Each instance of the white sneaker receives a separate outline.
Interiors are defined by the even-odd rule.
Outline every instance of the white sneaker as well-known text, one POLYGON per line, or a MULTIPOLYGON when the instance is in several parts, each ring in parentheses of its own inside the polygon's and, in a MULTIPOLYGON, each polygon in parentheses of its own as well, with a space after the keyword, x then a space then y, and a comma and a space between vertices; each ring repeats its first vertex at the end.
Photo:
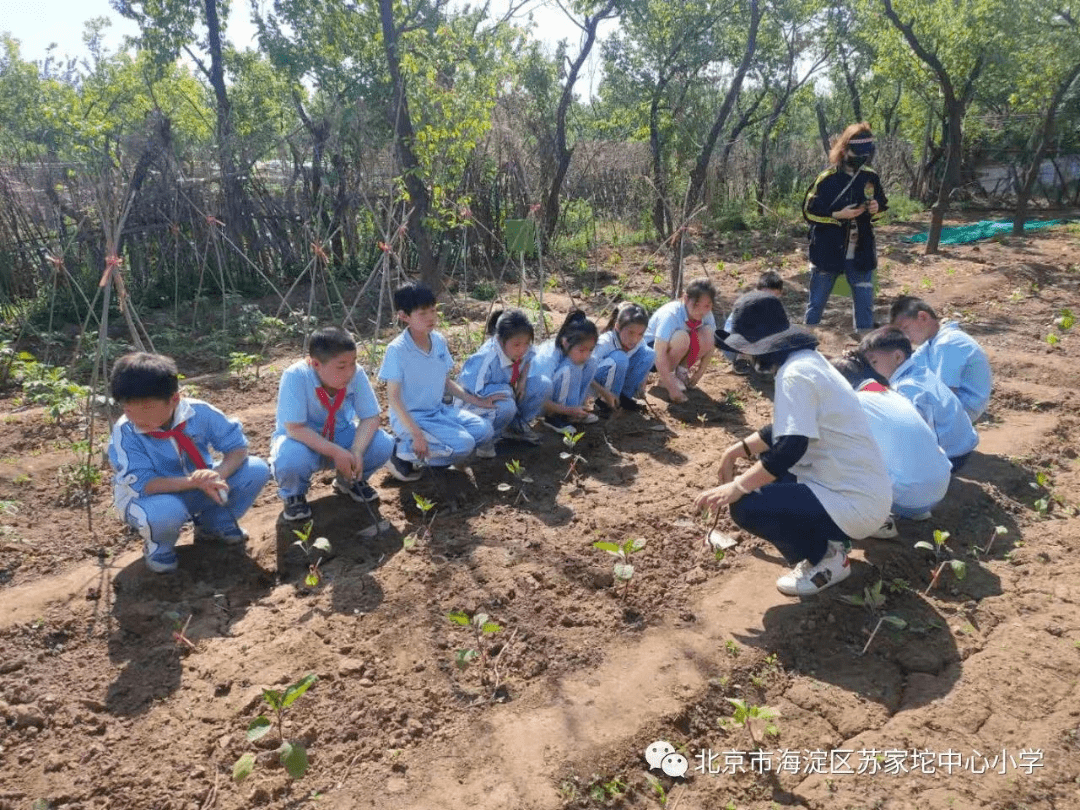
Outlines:
POLYGON ((890 515, 878 530, 868 536, 869 538, 880 539, 895 539, 898 535, 898 531, 894 517, 890 515))
POLYGON ((481 444, 476 445, 475 451, 478 458, 483 459, 489 459, 497 457, 494 440, 492 440, 481 444))
POLYGON ((921 522, 930 520, 932 517, 932 512, 928 510, 912 516, 908 519, 921 522))
POLYGON ((584 418, 579 421, 584 424, 593 424, 599 421, 599 418, 597 414, 590 412, 584 418))
POLYGON ((801 561, 788 573, 780 577, 776 583, 778 590, 785 595, 794 596, 811 596, 846 579, 850 575, 851 571, 847 556, 842 543, 834 541, 829 541, 826 554, 817 565, 812 565, 806 560, 801 561))

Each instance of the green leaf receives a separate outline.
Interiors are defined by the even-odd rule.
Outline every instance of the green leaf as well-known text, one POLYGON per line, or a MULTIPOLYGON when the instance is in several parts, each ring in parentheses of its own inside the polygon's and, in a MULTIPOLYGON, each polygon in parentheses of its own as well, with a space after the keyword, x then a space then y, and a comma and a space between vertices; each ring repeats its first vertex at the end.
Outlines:
POLYGON ((932 552, 936 551, 935 546, 930 543, 926 541, 919 541, 914 544, 914 548, 927 550, 932 552))
POLYGON ((249 725, 246 736, 248 740, 253 742, 265 736, 272 728, 272 723, 266 716, 260 715, 249 725))
POLYGON ((295 779, 299 779, 303 777, 308 767, 308 759, 305 747, 299 743, 283 743, 280 750, 280 759, 290 776, 295 779))
POLYGON ((633 577, 634 571, 634 566, 628 563, 622 562, 618 562, 614 564, 613 571, 615 577, 621 581, 628 581, 633 577))
POLYGON ((957 580, 963 580, 966 576, 966 563, 960 560, 951 560, 950 565, 957 580))
POLYGON ((630 553, 635 553, 645 548, 647 540, 641 538, 637 538, 624 544, 624 548, 630 553))
POLYGON ((255 755, 251 753, 244 753, 236 762, 233 767, 233 778, 235 782, 240 783, 252 773, 255 763, 255 755))
POLYGON ((328 553, 331 551, 331 545, 328 539, 324 537, 320 537, 313 540, 312 546, 315 548, 328 553))
POLYGON ((605 551, 612 554, 618 555, 621 550, 617 544, 604 541, 598 541, 593 543, 594 548, 605 551))
POLYGON ((995 527, 995 535, 1002 535, 1007 534, 1008 530, 1005 526, 999 525, 995 527))
POLYGON ((466 626, 470 625, 470 620, 467 614, 462 611, 453 611, 446 615, 449 621, 459 625, 466 626))
POLYGON ((282 708, 287 708, 314 685, 318 679, 316 675, 312 673, 307 675, 299 681, 289 686, 286 691, 282 705, 282 708))
POLYGON ((456 653, 456 664, 461 669, 465 669, 469 664, 472 661, 479 657, 479 653, 477 651, 470 649, 459 649, 456 653))
POLYGON ((514 488, 511 484, 503 482, 505 483, 499 483, 497 486, 498 491, 503 492, 511 491, 514 488))
POLYGON ((859 606, 864 606, 865 602, 864 598, 862 596, 855 594, 849 595, 840 595, 838 599, 848 604, 859 606))
POLYGON ((480 612, 482 613, 477 613, 473 616, 472 623, 478 627, 482 627, 486 623, 488 622, 489 618, 488 614, 480 612))
POLYGON ((408 551, 413 549, 416 547, 418 540, 416 533, 411 533, 404 537, 402 541, 403 549, 408 551))
POLYGON ((901 618, 894 616, 888 615, 882 617, 882 621, 887 623, 898 629, 903 629, 907 627, 907 622, 901 618))
POLYGON ((275 690, 263 689, 263 695, 264 699, 270 706, 276 710, 280 710, 282 707, 281 703, 282 697, 282 692, 275 690))
POLYGON ((309 572, 305 577, 304 583, 307 587, 314 588, 318 586, 321 580, 318 574, 313 572, 309 572))
POLYGON ((934 543, 939 546, 943 545, 951 536, 948 531, 934 530, 933 535, 934 543))
POLYGON ((501 625, 495 622, 484 622, 481 627, 482 632, 486 634, 492 634, 498 632, 502 629, 501 625))

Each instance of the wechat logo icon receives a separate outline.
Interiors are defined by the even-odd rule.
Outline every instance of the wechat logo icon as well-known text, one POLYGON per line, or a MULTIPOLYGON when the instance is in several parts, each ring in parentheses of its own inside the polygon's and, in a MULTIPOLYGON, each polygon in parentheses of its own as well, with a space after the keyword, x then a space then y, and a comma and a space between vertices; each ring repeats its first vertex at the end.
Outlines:
POLYGON ((674 778, 679 778, 684 776, 688 770, 689 764, 685 756, 676 752, 675 748, 669 742, 660 740, 650 744, 645 751, 645 757, 651 769, 659 768, 667 775, 674 778))

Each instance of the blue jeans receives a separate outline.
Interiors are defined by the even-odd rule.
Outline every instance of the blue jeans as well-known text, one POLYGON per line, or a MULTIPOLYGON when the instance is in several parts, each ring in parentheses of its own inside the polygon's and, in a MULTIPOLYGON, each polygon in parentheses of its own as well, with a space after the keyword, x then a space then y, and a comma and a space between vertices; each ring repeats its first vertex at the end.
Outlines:
MULTIPOLYGON (((853 300, 853 317, 855 330, 869 329, 873 327, 873 302, 874 298, 873 271, 860 272, 856 270, 854 260, 845 260, 843 272, 852 290, 853 300)), ((827 271, 812 266, 808 300, 804 321, 806 325, 815 325, 819 323, 833 287, 840 273, 827 271)))
POLYGON ((794 475, 790 473, 731 504, 730 511, 733 521, 743 529, 773 544, 789 564, 794 565, 804 559, 815 565, 824 557, 830 540, 848 544, 848 539, 831 518, 807 485, 798 483, 794 475))

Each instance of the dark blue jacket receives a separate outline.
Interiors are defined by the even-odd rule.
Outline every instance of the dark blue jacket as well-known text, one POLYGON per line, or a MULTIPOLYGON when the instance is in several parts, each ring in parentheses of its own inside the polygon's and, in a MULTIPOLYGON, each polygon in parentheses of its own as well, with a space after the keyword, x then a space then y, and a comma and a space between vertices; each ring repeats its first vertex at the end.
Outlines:
POLYGON ((877 173, 869 167, 861 167, 853 177, 833 165, 818 176, 807 193, 803 207, 803 216, 809 224, 809 259, 812 266, 823 271, 839 273, 843 272, 850 228, 858 227, 858 240, 854 258, 856 270, 863 272, 871 271, 877 267, 875 238, 872 223, 888 208, 887 199, 877 173), (838 220, 832 217, 832 213, 853 204, 863 205, 867 202, 868 192, 879 203, 879 213, 872 218, 866 211, 854 219, 838 220))

